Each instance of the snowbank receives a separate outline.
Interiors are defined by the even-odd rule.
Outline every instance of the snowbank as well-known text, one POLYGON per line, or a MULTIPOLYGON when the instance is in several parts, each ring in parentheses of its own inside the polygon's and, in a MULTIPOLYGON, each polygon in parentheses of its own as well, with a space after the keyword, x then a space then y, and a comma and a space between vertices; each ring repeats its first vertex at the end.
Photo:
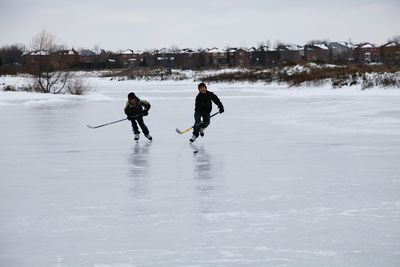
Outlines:
POLYGON ((19 105, 30 106, 59 104, 64 102, 79 102, 102 101, 111 101, 114 99, 101 93, 93 93, 89 95, 79 96, 74 95, 56 94, 48 94, 25 92, 0 92, 0 106, 19 105))

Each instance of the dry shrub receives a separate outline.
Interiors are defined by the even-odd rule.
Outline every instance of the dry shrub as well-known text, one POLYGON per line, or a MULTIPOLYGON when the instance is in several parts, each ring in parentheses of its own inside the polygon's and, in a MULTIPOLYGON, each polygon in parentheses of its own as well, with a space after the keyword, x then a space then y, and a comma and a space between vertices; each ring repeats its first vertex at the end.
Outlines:
POLYGON ((17 88, 15 86, 11 85, 6 85, 3 87, 3 91, 12 92, 18 91, 17 90, 17 88))
POLYGON ((289 73, 287 68, 273 68, 261 70, 251 69, 252 70, 224 73, 206 76, 200 80, 206 82, 236 82, 240 81, 255 82, 259 81, 270 82, 274 81, 281 82, 285 82, 290 86, 298 86, 302 85, 313 86, 321 86, 327 82, 331 83, 333 88, 339 88, 343 86, 351 86, 361 83, 363 88, 369 88, 375 86, 393 86, 400 87, 400 74, 395 73, 400 71, 400 67, 379 65, 372 66, 368 65, 356 65, 329 67, 319 66, 309 66, 305 65, 304 68, 294 73, 289 73), (377 73, 377 75, 367 76, 371 73, 377 73))
POLYGON ((69 81, 68 82, 66 86, 66 90, 69 94, 76 95, 82 95, 88 92, 89 91, 89 87, 85 81, 83 79, 79 78, 74 78, 69 81))
POLYGON ((200 79, 204 82, 243 82, 241 81, 254 82, 262 81, 265 82, 272 82, 273 80, 273 73, 274 72, 270 71, 269 71, 247 70, 249 71, 241 71, 235 72, 221 73, 216 75, 212 75, 206 76, 200 79))

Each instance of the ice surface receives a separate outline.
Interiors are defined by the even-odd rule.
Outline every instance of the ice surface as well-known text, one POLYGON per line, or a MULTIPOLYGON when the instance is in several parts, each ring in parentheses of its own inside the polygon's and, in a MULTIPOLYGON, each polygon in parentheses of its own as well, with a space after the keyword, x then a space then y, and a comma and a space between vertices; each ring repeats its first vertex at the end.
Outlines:
POLYGON ((148 266, 339 266, 400 266, 400 90, 370 90, 314 88, 287 89, 281 86, 256 84, 210 84, 209 89, 217 94, 224 104, 226 112, 213 118, 204 138, 199 138, 192 146, 187 142, 191 134, 177 135, 175 128, 185 129, 192 125, 196 82, 172 82, 112 81, 108 79, 90 78, 90 83, 96 93, 85 97, 57 96, 11 93, 0 93, 0 266, 14 267, 75 266, 115 267, 148 266), (138 143, 134 142, 130 124, 126 121, 94 130, 87 128, 87 124, 96 125, 124 118, 122 110, 129 90, 152 103, 152 108, 145 120, 154 138, 151 143, 142 136, 138 143))

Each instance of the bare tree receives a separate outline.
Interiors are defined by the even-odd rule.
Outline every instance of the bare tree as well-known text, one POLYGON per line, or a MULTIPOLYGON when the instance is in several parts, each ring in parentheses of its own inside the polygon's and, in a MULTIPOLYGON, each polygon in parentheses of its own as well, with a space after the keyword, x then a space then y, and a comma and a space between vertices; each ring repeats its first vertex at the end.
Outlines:
POLYGON ((274 43, 273 48, 276 49, 280 46, 285 44, 281 41, 279 39, 278 41, 277 39, 274 43))
POLYGON ((263 48, 265 46, 265 42, 263 41, 258 41, 256 47, 259 48, 263 48))
POLYGON ((31 49, 35 51, 41 51, 54 52, 56 44, 55 43, 55 35, 47 32, 44 29, 32 38, 31 49))
POLYGON ((261 41, 257 42, 257 48, 260 49, 264 49, 265 47, 270 48, 271 48, 271 43, 268 39, 267 41, 261 41))
POLYGON ((58 94, 62 92, 69 79, 71 76, 70 72, 62 71, 63 67, 62 55, 56 53, 66 46, 59 44, 57 44, 55 40, 55 35, 42 30, 42 31, 33 37, 31 47, 36 59, 33 69, 35 90, 44 93, 51 93, 58 94))
POLYGON ((95 55, 99 55, 101 50, 99 45, 97 44, 95 44, 93 48, 93 51, 97 54, 95 55))
POLYGON ((388 39, 388 42, 391 42, 400 43, 400 35, 395 35, 397 36, 394 36, 388 39))
POLYGON ((169 50, 173 53, 175 54, 179 52, 180 50, 180 48, 176 45, 172 45, 169 50))
POLYGON ((268 39, 265 43, 265 45, 269 48, 271 48, 271 41, 268 39))

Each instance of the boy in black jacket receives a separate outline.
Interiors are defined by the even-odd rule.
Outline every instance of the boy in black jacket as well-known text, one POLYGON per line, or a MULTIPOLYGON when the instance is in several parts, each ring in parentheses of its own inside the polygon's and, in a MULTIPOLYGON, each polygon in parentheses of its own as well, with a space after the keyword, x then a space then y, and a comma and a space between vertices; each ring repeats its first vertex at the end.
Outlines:
POLYGON ((140 100, 132 91, 128 95, 128 100, 124 109, 124 111, 127 116, 128 120, 130 120, 132 125, 132 127, 134 134, 134 140, 139 140, 139 133, 140 135, 139 129, 137 123, 138 123, 144 134, 147 139, 152 140, 152 138, 149 133, 149 131, 143 120, 143 116, 147 116, 148 115, 148 111, 151 107, 150 103, 144 100, 140 100))
POLYGON ((204 83, 200 83, 198 86, 199 93, 196 98, 195 103, 195 114, 194 112, 195 123, 193 127, 193 135, 189 142, 194 142, 200 134, 203 138, 204 134, 204 130, 210 123, 210 115, 212 108, 212 101, 217 105, 219 109, 219 113, 224 113, 224 108, 221 102, 217 96, 213 92, 209 91, 204 83))

